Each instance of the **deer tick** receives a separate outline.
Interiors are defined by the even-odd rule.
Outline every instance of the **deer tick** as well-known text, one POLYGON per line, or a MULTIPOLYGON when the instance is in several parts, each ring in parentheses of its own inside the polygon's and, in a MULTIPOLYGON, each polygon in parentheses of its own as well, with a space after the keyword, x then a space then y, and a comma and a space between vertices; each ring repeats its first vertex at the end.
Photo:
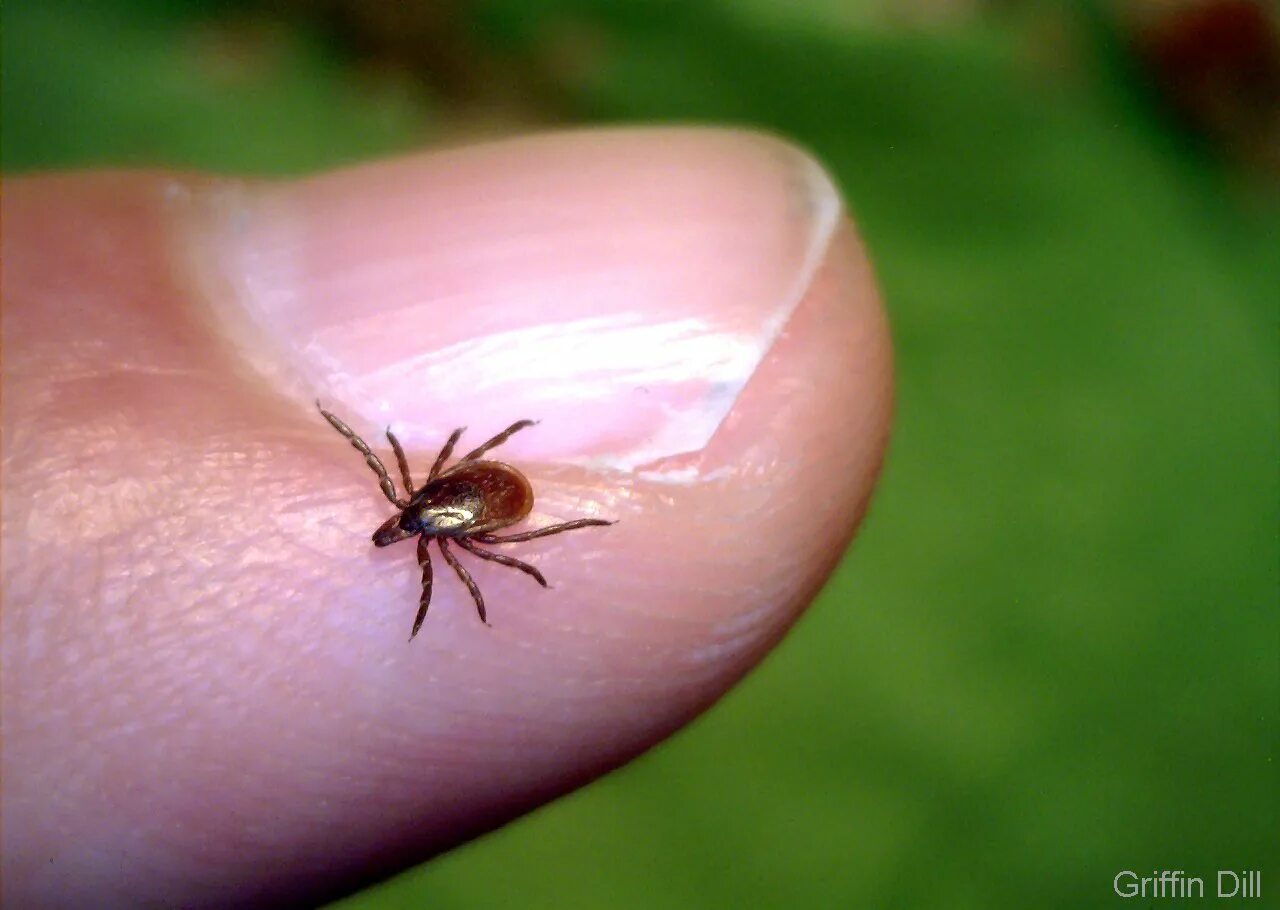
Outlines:
POLYGON ((523 520, 531 511, 534 499, 532 488, 526 477, 512 466, 480 457, 537 421, 519 420, 458 460, 451 468, 444 467, 465 428, 454 429, 435 461, 424 485, 415 489, 404 450, 389 427, 385 432, 395 455, 405 490, 404 498, 397 495, 395 485, 383 463, 360 436, 317 402, 321 415, 361 453, 378 478, 383 495, 400 510, 372 534, 373 545, 381 548, 417 535, 417 558, 422 571, 420 602, 409 640, 417 635, 425 619, 431 598, 434 577, 427 544, 434 539, 443 557, 470 592, 481 621, 488 625, 484 600, 476 582, 449 547, 450 541, 481 559, 520 570, 547 588, 546 580, 537 568, 514 558, 480 548, 477 543, 489 545, 522 542, 589 526, 607 526, 615 522, 601 519, 579 519, 517 534, 496 537, 492 532, 523 520))

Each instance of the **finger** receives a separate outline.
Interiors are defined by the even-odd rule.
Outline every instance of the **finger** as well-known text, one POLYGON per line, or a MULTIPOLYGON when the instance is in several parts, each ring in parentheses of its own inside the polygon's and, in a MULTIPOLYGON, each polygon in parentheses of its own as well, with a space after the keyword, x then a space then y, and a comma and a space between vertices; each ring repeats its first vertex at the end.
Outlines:
POLYGON ((868 499, 887 436, 891 382, 887 332, 864 258, 821 171, 807 157, 771 139, 706 130, 562 135, 392 162, 287 185, 245 186, 159 175, 65 177, 10 182, 5 205, 4 648, 6 895, 36 902, 191 906, 321 900, 447 848, 573 788, 643 751, 707 708, 783 635, 838 560, 868 499), (521 466, 538 497, 526 528, 591 516, 619 521, 508 547, 557 579, 549 592, 500 566, 474 565, 494 628, 483 627, 458 580, 439 578, 423 631, 407 645, 421 580, 409 546, 372 549, 368 534, 390 514, 365 466, 309 404, 315 395, 370 440, 392 418, 413 462, 427 464, 452 426, 495 432, 519 417, 543 420, 489 454, 521 466))

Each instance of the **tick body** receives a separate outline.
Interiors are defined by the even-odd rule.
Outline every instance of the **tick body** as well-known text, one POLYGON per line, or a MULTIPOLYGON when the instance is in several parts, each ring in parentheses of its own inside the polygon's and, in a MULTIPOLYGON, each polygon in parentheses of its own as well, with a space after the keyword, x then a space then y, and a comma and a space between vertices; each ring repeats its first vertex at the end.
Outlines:
POLYGON ((427 545, 434 539, 443 557, 470 592, 481 620, 487 624, 485 603, 477 584, 449 546, 451 542, 477 557, 520 570, 547 588, 547 582, 537 568, 516 559, 477 546, 521 542, 584 527, 611 525, 612 520, 580 519, 514 535, 498 536, 491 533, 521 521, 531 512, 535 497, 528 479, 513 466, 481 457, 536 421, 520 420, 461 458, 452 467, 444 468, 465 428, 454 429, 435 461, 424 485, 415 489, 403 448, 389 428, 386 433, 396 458, 405 492, 401 498, 384 464, 360 436, 317 402, 321 415, 361 453, 378 478, 383 495, 400 510, 379 527, 371 537, 375 546, 384 547, 412 537, 418 537, 417 556, 422 572, 421 596, 410 639, 417 635, 425 619, 432 595, 433 570, 427 545))

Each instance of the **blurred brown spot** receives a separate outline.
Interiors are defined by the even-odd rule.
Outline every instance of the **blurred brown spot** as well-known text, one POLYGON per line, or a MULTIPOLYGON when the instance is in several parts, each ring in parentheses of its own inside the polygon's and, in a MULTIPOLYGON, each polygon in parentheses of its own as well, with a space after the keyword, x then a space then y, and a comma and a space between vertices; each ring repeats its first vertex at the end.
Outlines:
POLYGON ((1254 0, 1202 0, 1158 5, 1158 10, 1144 15, 1134 34, 1136 47, 1168 104, 1185 123, 1224 148, 1231 156, 1280 177, 1280 31, 1273 8, 1254 0))
POLYGON ((274 78, 286 53, 289 34, 282 24, 260 16, 238 15, 199 24, 192 33, 193 57, 201 75, 213 84, 228 87, 238 87, 274 78))
POLYGON ((283 15, 301 17, 318 27, 362 69, 398 72, 418 82, 436 101, 435 141, 444 144, 524 131, 534 126, 571 120, 565 93, 536 55, 516 46, 504 46, 478 27, 474 0, 434 0, 425 4, 398 0, 265 0, 265 4, 283 15))

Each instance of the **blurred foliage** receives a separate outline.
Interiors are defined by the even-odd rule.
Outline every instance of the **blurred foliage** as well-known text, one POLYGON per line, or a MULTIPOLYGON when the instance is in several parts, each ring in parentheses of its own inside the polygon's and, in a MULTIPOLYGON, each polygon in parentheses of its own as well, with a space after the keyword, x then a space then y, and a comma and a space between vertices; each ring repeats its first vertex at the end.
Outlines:
POLYGON ((143 161, 270 172, 307 170, 418 144, 563 121, 728 121, 774 130, 814 149, 839 178, 876 263, 899 349, 899 412, 889 465, 865 532, 804 621, 759 671, 694 728, 620 772, 502 831, 342 904, 343 908, 777 906, 1083 907, 1107 904, 1117 871, 1255 869, 1276 882, 1280 681, 1280 210, 1274 185, 1223 166, 1218 149, 1169 126, 1104 9, 1082 17, 1055 3, 939 4, 941 23, 884 14, 887 4, 492 0, 442 5, 423 27, 423 45, 468 47, 446 61, 392 41, 342 3, 100 5, 62 0, 5 6, 2 158, 6 168, 143 161))
POLYGON ((428 94, 404 80, 363 78, 343 70, 317 34, 247 8, 219 4, 126 2, 107 4, 78 0, 29 0, 5 5, 0 47, 5 74, 0 86, 0 158, 6 170, 93 165, 167 165, 262 173, 296 172, 358 160, 372 154, 408 146, 430 135, 431 111, 428 94))

